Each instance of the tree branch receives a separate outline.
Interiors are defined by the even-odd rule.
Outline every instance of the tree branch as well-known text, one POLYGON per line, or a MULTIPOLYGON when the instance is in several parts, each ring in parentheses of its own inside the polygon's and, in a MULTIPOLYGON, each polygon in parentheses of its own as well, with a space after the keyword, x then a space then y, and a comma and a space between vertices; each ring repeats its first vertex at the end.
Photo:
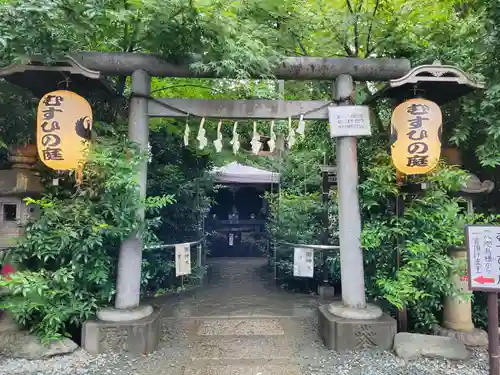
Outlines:
POLYGON ((291 31, 292 34, 295 38, 299 46, 299 47, 303 53, 304 56, 309 56, 309 54, 307 50, 303 44, 299 35, 293 31, 291 31))
MULTIPOLYGON (((339 44, 344 50, 346 53, 347 57, 353 57, 352 51, 351 51, 349 46, 347 43, 347 31, 344 40, 342 41, 340 37, 336 34, 332 34, 339 44)), ((325 12, 322 6, 321 5, 319 6, 323 17, 323 20, 327 19, 325 12)))
POLYGON ((297 39, 298 44, 300 48, 305 56, 309 56, 309 54, 305 47, 300 39, 297 39))
MULTIPOLYGON (((124 33, 122 50, 125 52, 129 51, 128 50, 129 42, 129 25, 127 21, 125 21, 124 28, 124 33)), ((128 2, 127 0, 123 0, 124 9, 127 10, 129 9, 128 2)))
POLYGON ((358 23, 359 11, 362 4, 362 0, 359 0, 358 7, 355 12, 350 0, 346 0, 346 4, 352 16, 354 16, 354 26, 353 24, 354 29, 353 34, 354 32, 354 43, 355 49, 354 56, 358 57, 359 51, 359 38, 358 23))
POLYGON ((354 14, 354 11, 352 6, 350 2, 350 0, 346 0, 346 4, 351 14, 354 14))
POLYGON ((365 57, 369 57, 369 54, 374 50, 370 49, 370 45, 372 33, 374 19, 380 3, 380 0, 376 0, 376 1, 372 15, 372 17, 369 24, 367 39, 366 46, 366 52, 365 57))
POLYGON ((334 37, 339 43, 343 48, 345 51, 348 57, 354 57, 354 56, 346 40, 342 41, 338 36, 334 34, 334 37))

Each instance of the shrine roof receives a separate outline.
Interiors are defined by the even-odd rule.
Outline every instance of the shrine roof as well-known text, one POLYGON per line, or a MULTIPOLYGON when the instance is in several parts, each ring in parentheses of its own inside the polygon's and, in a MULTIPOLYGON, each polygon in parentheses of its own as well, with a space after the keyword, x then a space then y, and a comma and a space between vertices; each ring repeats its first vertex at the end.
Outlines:
POLYGON ((280 177, 280 173, 265 170, 245 165, 240 164, 236 162, 233 162, 222 167, 216 167, 209 173, 215 177, 215 181, 218 183, 235 184, 274 184, 279 183, 280 177))

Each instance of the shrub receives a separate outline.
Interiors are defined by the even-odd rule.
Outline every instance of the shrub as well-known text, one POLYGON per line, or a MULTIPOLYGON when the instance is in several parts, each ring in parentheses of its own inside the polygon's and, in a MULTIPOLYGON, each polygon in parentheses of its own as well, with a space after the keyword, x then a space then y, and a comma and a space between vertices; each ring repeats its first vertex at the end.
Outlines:
MULTIPOLYGON (((9 293, 2 302, 2 307, 7 308, 21 324, 37 334, 45 341, 59 339, 66 335, 70 326, 79 325, 94 314, 99 307, 110 303, 114 297, 118 252, 121 241, 140 228, 141 222, 135 214, 140 204, 150 208, 160 208, 172 202, 173 196, 149 198, 145 201, 140 201, 138 188, 135 178, 139 162, 143 156, 138 151, 136 145, 122 138, 115 140, 100 137, 92 146, 84 172, 83 184, 56 195, 47 195, 38 200, 27 199, 27 204, 36 205, 40 208, 40 216, 27 224, 24 235, 9 254, 10 261, 17 265, 19 269, 9 280, 0 280, 0 286, 8 287, 9 293)), ((144 238, 150 241, 152 236, 146 231, 144 238)))

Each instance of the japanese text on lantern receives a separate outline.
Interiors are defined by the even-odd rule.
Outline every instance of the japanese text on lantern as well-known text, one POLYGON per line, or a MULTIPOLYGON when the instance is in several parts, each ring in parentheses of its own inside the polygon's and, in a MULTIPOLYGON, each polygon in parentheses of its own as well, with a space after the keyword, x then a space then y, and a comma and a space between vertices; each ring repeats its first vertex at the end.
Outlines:
POLYGON ((407 138, 412 141, 407 148, 409 156, 407 158, 408 160, 407 165, 408 167, 419 166, 428 166, 428 151, 429 147, 426 141, 428 137, 427 131, 424 128, 424 122, 429 121, 429 118, 423 117, 429 113, 429 107, 424 104, 412 104, 407 107, 407 111, 412 117, 408 120, 409 126, 409 130, 406 134, 407 138))
POLYGON ((92 111, 89 103, 82 97, 70 91, 64 90, 59 90, 45 94, 39 102, 37 114, 37 148, 40 159, 47 167, 60 171, 76 169, 80 168, 85 161, 91 136, 92 122, 92 111))
POLYGON ((391 147, 391 156, 396 167, 402 174, 425 174, 434 168, 437 164, 439 160, 441 148, 440 139, 442 115, 438 105, 432 102, 424 99, 412 99, 401 104, 394 110, 392 118, 391 131, 392 144, 391 147))
POLYGON ((493 290, 500 289, 500 226, 484 225, 468 225, 466 229, 469 268, 470 272, 469 283, 471 290, 493 290))
POLYGON ((41 131, 44 133, 41 139, 41 143, 44 148, 41 151, 43 160, 64 160, 64 156, 60 147, 61 143, 60 135, 58 135, 58 131, 60 131, 60 125, 56 118, 56 113, 63 112, 62 105, 64 98, 58 95, 47 95, 42 101, 43 108, 41 110, 43 114, 43 121, 41 125, 41 131))

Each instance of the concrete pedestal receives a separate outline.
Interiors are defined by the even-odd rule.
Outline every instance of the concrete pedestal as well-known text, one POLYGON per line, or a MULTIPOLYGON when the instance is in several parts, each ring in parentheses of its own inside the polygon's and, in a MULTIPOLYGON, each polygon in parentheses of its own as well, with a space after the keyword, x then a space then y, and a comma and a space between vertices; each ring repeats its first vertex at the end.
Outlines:
POLYGON ((19 326, 12 316, 5 310, 0 310, 0 334, 8 332, 18 332, 21 330, 19 326))
POLYGON ((318 294, 321 300, 325 301, 332 300, 335 298, 335 289, 333 286, 329 285, 322 285, 318 286, 318 294))
POLYGON ((84 322, 82 329, 82 347, 90 353, 95 354, 110 352, 127 352, 139 354, 149 353, 155 351, 158 345, 161 333, 160 320, 160 309, 155 309, 150 315, 138 320, 120 321, 116 322, 97 320, 84 322))
POLYGON ((488 336, 487 332, 478 328, 468 331, 461 331, 450 329, 444 327, 436 326, 433 330, 435 334, 440 336, 449 337, 456 339, 461 342, 465 345, 469 347, 479 347, 488 345, 488 336))
MULTIPOLYGON (((443 309, 443 327, 459 331, 473 331, 475 327, 472 321, 472 314, 471 299, 458 296, 447 296, 445 299, 443 309)), ((449 250, 449 254, 455 264, 460 269, 459 274, 450 274, 450 280, 461 293, 470 293, 468 289, 467 270, 466 262, 467 260, 467 256, 466 249, 457 248, 449 250)))
POLYGON ((374 319, 352 319, 340 317, 332 314, 328 311, 328 305, 323 305, 319 307, 319 334, 328 349, 338 351, 357 350, 369 348, 376 348, 382 350, 388 350, 392 349, 394 337, 397 332, 397 324, 396 320, 386 314, 374 319))

